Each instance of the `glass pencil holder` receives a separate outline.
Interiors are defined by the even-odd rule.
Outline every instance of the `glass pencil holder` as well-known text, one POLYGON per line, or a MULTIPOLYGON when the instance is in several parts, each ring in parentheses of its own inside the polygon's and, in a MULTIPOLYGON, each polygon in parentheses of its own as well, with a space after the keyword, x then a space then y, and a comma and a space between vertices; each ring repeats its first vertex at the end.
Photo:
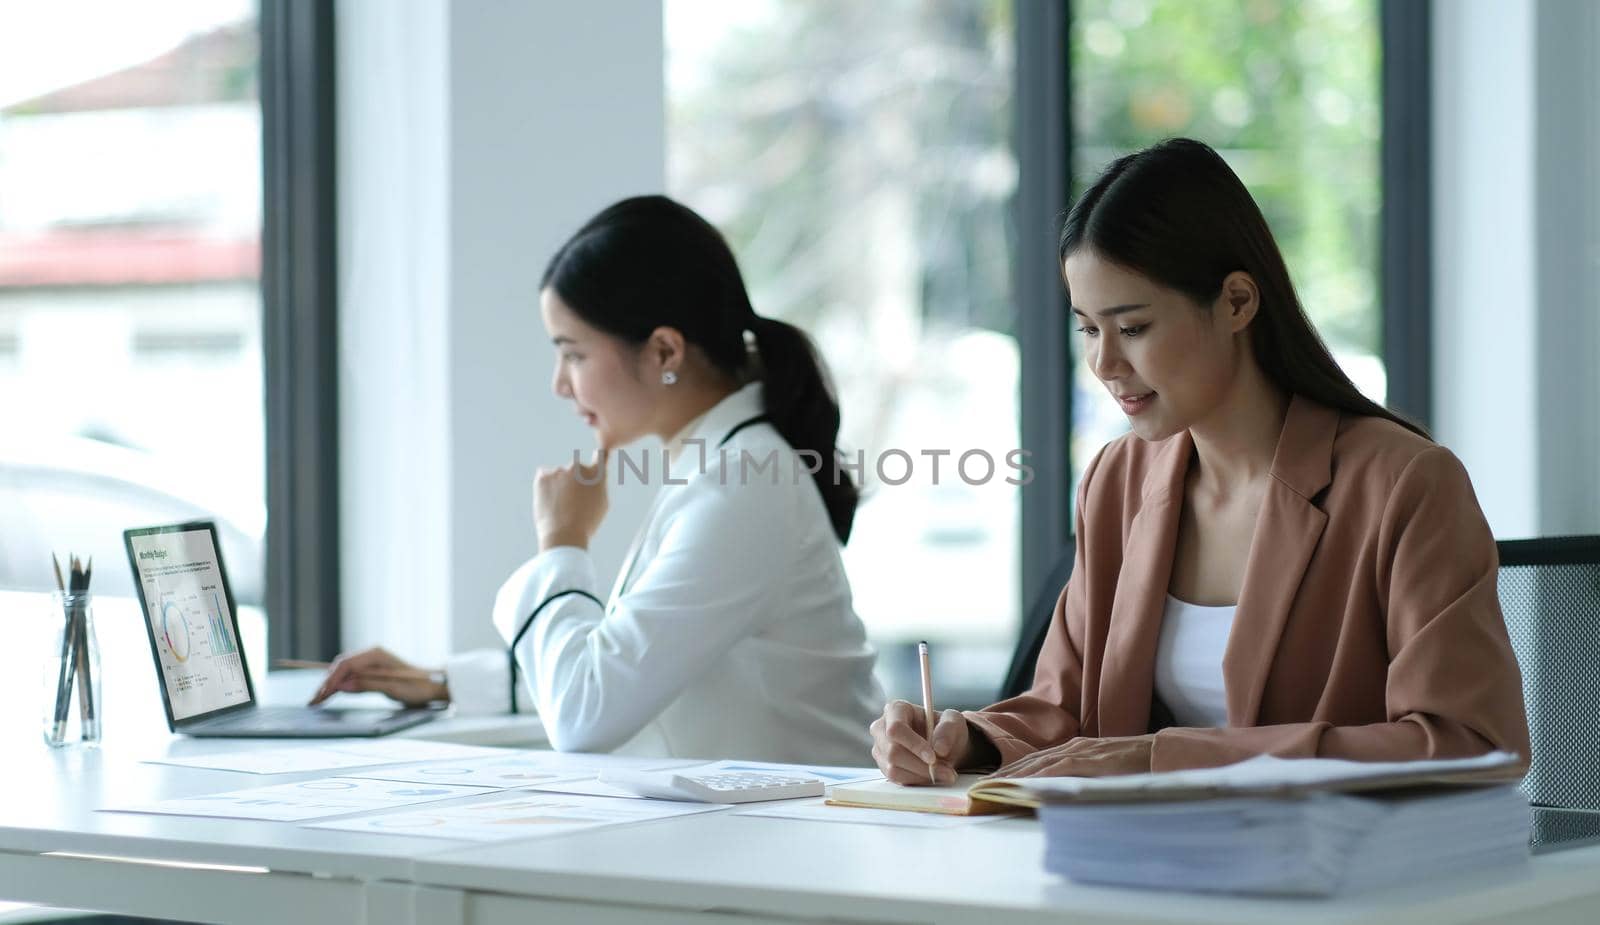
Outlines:
POLYGON ((92 593, 56 592, 51 595, 51 611, 47 616, 52 629, 45 637, 47 646, 42 670, 43 737, 50 746, 59 747, 77 743, 97 745, 101 738, 102 694, 100 655, 94 624, 92 593))

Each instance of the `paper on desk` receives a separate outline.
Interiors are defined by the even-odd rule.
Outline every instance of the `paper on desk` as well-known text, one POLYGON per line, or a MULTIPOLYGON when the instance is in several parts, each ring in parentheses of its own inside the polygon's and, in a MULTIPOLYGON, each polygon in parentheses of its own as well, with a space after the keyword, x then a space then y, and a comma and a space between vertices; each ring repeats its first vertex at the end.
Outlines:
POLYGON ((398 812, 311 824, 311 828, 486 842, 559 834, 613 825, 628 824, 707 812, 724 811, 727 807, 715 805, 527 793, 515 798, 422 810, 398 812))
POLYGON ((1013 818, 1003 814, 964 816, 941 813, 912 812, 826 805, 821 798, 813 800, 801 800, 764 803, 736 810, 734 815, 838 823, 921 828, 955 828, 1013 818))
POLYGON ((1518 763, 1517 756, 1501 751, 1470 758, 1388 762, 1362 762, 1334 759, 1282 759, 1265 755, 1227 766, 1102 778, 1038 777, 987 780, 978 787, 1011 785, 1037 794, 1045 800, 1130 800, 1287 793, 1321 790, 1346 791, 1437 782, 1470 783, 1504 771, 1518 763))
POLYGON ((371 740, 325 740, 312 744, 275 748, 201 754, 192 756, 167 756, 143 759, 147 763, 261 774, 301 773, 430 760, 459 760, 504 754, 503 749, 406 739, 371 740))
POLYGON ((687 763, 682 760, 568 753, 539 750, 498 750, 499 756, 458 761, 424 762, 364 771, 351 776, 392 781, 421 782, 446 782, 507 789, 525 788, 558 781, 592 778, 602 770, 613 769, 655 770, 676 767, 687 763))
POLYGON ((285 821, 297 821, 349 814, 388 807, 425 803, 490 793, 488 788, 438 784, 410 785, 404 783, 336 777, 286 784, 281 784, 200 796, 169 799, 146 804, 102 807, 100 811, 285 821))
MULTIPOLYGON (((881 778, 883 774, 875 768, 858 768, 831 766, 816 766, 736 760, 725 760, 710 763, 698 762, 679 762, 640 770, 669 769, 677 773, 696 775, 748 772, 796 776, 807 776, 820 779, 827 784, 841 784, 881 778)), ((647 799, 632 791, 590 777, 564 778, 529 784, 526 789, 569 794, 613 797, 629 799, 647 799)), ((595 773, 618 766, 608 764, 596 768, 595 773)))
POLYGON ((804 765, 733 760, 724 760, 694 768, 695 773, 726 773, 743 772, 766 773, 777 775, 811 776, 820 779, 827 784, 844 784, 877 779, 883 776, 877 768, 804 765))

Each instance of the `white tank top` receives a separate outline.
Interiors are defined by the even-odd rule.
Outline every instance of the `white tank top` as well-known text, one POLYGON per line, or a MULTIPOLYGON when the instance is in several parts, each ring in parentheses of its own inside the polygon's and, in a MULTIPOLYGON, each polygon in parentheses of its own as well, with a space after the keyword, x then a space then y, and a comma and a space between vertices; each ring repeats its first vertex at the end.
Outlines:
POLYGON ((1180 727, 1222 727, 1227 725, 1226 695, 1222 669, 1222 663, 1237 606, 1201 606, 1182 601, 1168 594, 1166 600, 1155 663, 1155 691, 1180 727))

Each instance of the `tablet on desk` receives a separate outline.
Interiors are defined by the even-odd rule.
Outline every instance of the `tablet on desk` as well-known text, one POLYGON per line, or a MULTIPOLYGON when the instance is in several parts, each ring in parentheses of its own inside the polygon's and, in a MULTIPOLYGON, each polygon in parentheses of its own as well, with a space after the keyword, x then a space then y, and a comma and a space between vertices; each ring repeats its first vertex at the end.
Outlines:
POLYGON ((303 707, 262 707, 257 703, 238 628, 233 595, 226 574, 215 524, 199 522, 125 530, 125 543, 156 669, 169 730, 198 737, 273 737, 318 738, 382 735, 417 725, 432 718, 433 712, 423 709, 338 709, 303 707))

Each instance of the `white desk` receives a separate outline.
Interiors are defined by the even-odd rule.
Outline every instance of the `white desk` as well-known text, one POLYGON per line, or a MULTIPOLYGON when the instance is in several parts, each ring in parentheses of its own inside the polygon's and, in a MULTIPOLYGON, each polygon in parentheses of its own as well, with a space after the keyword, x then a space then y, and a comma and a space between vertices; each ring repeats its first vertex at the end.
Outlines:
MULTIPOLYGON (((195 740, 168 733, 153 663, 137 606, 130 601, 97 601, 97 632, 102 650, 105 742, 101 748, 48 749, 40 735, 48 680, 41 677, 47 626, 32 595, 0 595, 0 616, 12 638, 0 656, 0 760, 0 899, 198 921, 281 923, 407 922, 411 906, 409 873, 413 857, 450 843, 309 830, 286 824, 94 812, 101 805, 216 792, 319 777, 337 773, 265 776, 145 764, 139 759, 286 746, 287 740, 195 740), (48 854, 55 852, 269 869, 270 874, 151 866, 48 854)), ((483 745, 538 745, 545 740, 537 719, 532 717, 439 718, 398 735, 483 745)), ((320 672, 259 672, 257 693, 268 703, 302 703, 316 685, 320 672)), ((418 922, 435 920, 419 913, 418 922)))
POLYGON ((276 823, 94 812, 102 804, 200 794, 321 775, 260 776, 120 761, 94 750, 48 751, 41 742, 37 749, 18 749, 0 799, 0 897, 11 900, 199 921, 345 923, 366 921, 367 885, 389 881, 408 883, 413 856, 421 850, 438 850, 439 844, 335 832, 319 832, 276 823), (267 869, 267 873, 152 866, 54 855, 49 852, 267 869))
POLYGON ((1042 871, 1043 836, 1035 820, 1017 819, 947 830, 874 827, 717 815, 619 829, 599 830, 565 839, 471 848, 419 858, 412 876, 420 883, 466 890, 469 920, 486 925, 535 921, 535 915, 559 913, 548 921, 613 921, 612 910, 682 922, 698 912, 734 912, 762 922, 801 919, 1001 925, 1040 922, 1105 923, 1399 923, 1490 921, 1585 923, 1600 920, 1600 847, 1536 857, 1529 868, 1514 875, 1475 876, 1335 901, 1249 899, 1078 886, 1042 871))
POLYGON ((687 921, 717 912, 716 921, 788 921, 815 919, 888 922, 1085 923, 1592 921, 1600 917, 1600 847, 1538 856, 1527 869, 1508 875, 1480 875, 1338 901, 1236 899, 1077 886, 1041 871, 1042 833, 1032 820, 1008 820, 959 829, 929 830, 814 823, 713 814, 520 842, 464 847, 458 843, 300 828, 292 824, 93 812, 100 803, 196 794, 320 775, 263 776, 141 764, 93 751, 50 751, 41 746, 21 751, 0 795, 0 898, 206 922, 269 923, 474 923, 687 921), (238 871, 117 862, 105 857, 254 868, 238 871))
MULTIPOLYGON (((920 830, 707 815, 490 846, 302 828, 293 824, 95 812, 96 807, 315 778, 324 774, 262 776, 138 763, 143 756, 283 746, 283 741, 183 740, 166 733, 147 649, 134 658, 108 656, 105 748, 49 750, 40 739, 37 676, 0 682, 11 708, 0 713, 6 772, 0 790, 0 899, 196 921, 272 925, 519 923, 851 920, 861 922, 1103 923, 1600 921, 1600 847, 1544 855, 1513 875, 1468 877, 1338 901, 1237 899, 1077 886, 1041 871, 1042 835, 1032 820, 1008 820, 958 829, 920 830), (231 865, 249 870, 214 869, 194 865, 231 865)), ((315 674, 272 678, 269 695, 292 700, 314 683, 315 674)), ((454 738, 450 723, 421 726, 414 734, 454 738)), ((456 724, 456 731, 484 733, 501 720, 456 724)))

